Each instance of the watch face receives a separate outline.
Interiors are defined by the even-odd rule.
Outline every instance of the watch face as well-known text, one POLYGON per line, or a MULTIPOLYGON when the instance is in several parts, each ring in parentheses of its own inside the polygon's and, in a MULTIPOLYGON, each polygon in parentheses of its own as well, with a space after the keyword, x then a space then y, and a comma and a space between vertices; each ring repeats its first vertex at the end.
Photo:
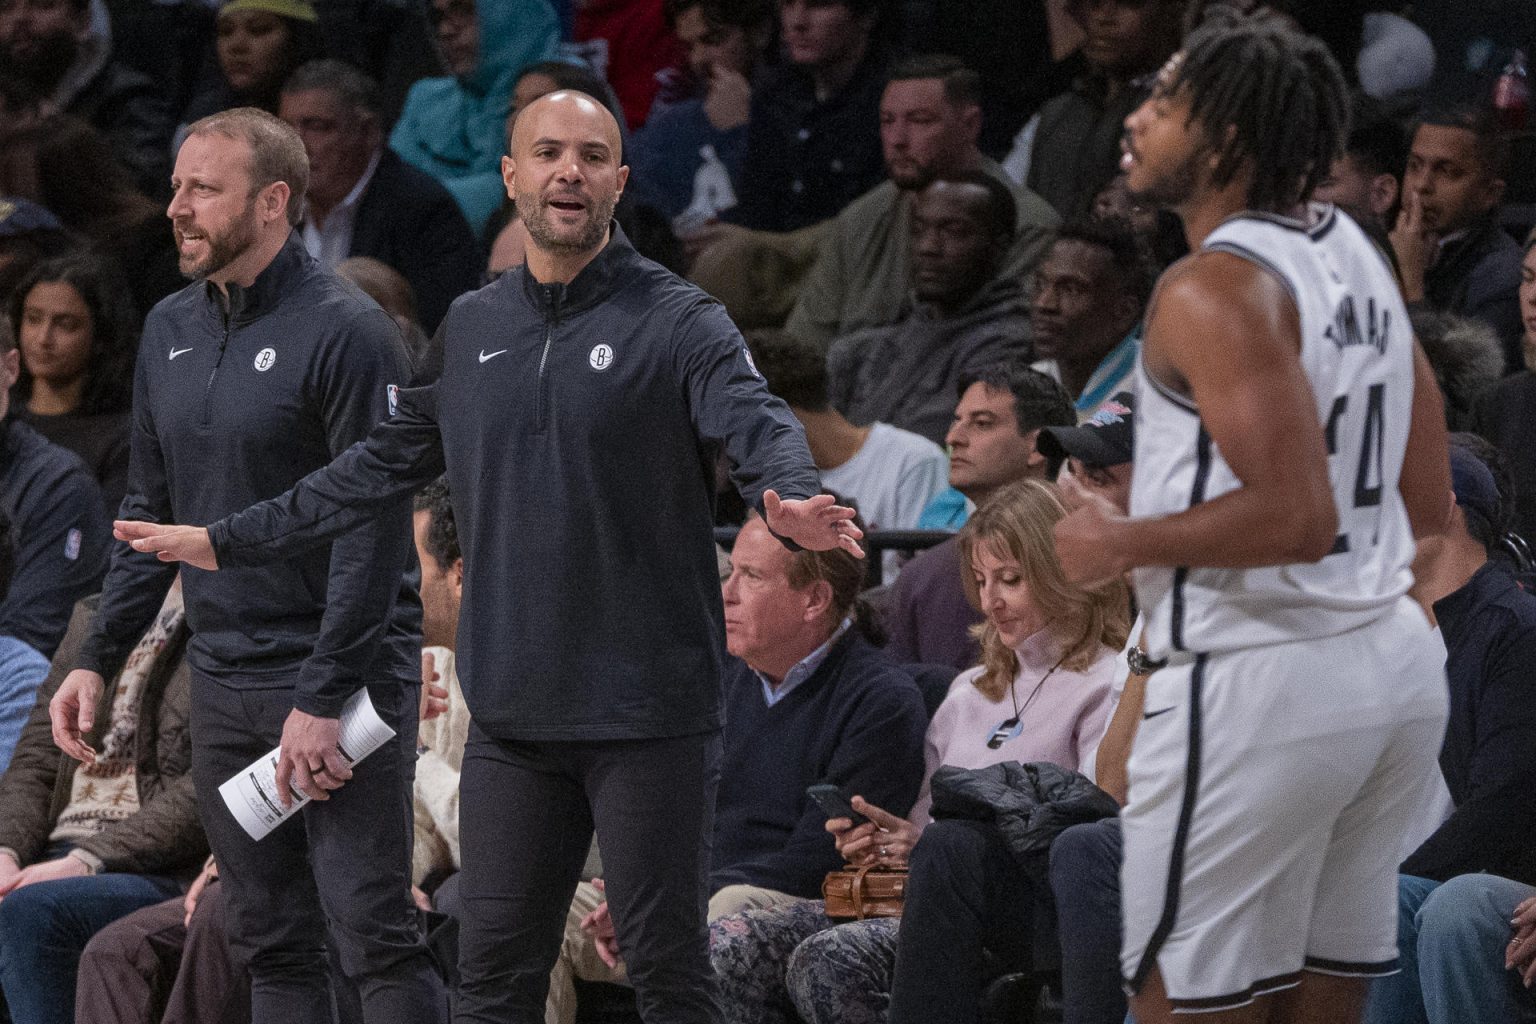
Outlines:
POLYGON ((1139 676, 1146 676, 1151 674, 1161 667, 1166 663, 1152 660, 1140 647, 1136 646, 1132 648, 1128 655, 1128 665, 1132 673, 1139 676))

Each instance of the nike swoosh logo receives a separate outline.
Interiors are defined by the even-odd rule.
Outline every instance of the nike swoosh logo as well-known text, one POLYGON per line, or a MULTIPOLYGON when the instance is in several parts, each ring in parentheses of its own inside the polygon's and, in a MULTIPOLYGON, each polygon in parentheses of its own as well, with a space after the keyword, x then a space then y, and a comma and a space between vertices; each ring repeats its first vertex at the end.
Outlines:
POLYGON ((192 351, 192 347, 181 349, 171 349, 168 356, 169 360, 173 360, 182 354, 192 351))
POLYGON ((1177 706, 1171 706, 1154 711, 1144 713, 1142 717, 1145 720, 1151 719, 1176 709, 1174 708, 1177 706))
POLYGON ((507 352, 507 349, 499 350, 488 354, 482 349, 479 354, 479 362, 483 364, 489 360, 507 352))

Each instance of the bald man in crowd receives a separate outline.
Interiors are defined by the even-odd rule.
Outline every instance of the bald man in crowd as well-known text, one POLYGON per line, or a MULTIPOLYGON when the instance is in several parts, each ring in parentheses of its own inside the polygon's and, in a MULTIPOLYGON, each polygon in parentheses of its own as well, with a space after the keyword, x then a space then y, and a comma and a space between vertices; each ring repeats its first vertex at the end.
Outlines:
POLYGON ((713 452, 725 449, 738 487, 780 539, 810 549, 859 549, 852 512, 822 494, 800 424, 762 382, 737 331, 717 301, 636 253, 611 215, 627 178, 617 123, 600 102, 565 90, 534 101, 519 116, 502 176, 529 234, 526 264, 454 304, 443 323, 437 383, 401 392, 398 412, 367 439, 281 497, 204 527, 119 523, 119 534, 140 549, 209 569, 266 563, 368 521, 378 508, 448 472, 466 568, 459 635, 460 679, 473 724, 461 774, 462 899, 459 1022, 539 1022, 568 907, 595 828, 618 942, 646 1024, 706 1024, 718 1015, 705 923, 710 836, 720 762, 724 619, 712 540, 713 452))

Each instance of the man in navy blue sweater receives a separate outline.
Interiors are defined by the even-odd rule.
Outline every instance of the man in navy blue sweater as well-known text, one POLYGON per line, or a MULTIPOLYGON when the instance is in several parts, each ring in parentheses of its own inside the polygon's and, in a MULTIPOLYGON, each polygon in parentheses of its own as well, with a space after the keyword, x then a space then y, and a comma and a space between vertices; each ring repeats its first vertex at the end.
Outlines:
MULTIPOLYGON (((723 756, 714 825, 708 914, 711 921, 745 909, 819 897, 822 878, 843 863, 825 829, 826 814, 805 795, 808 785, 827 782, 905 815, 921 785, 926 712, 917 685, 867 639, 857 598, 864 571, 861 561, 843 550, 788 552, 755 515, 743 527, 732 553, 732 571, 723 586, 727 648, 723 756)), ((612 925, 598 885, 582 883, 573 902, 560 961, 552 976, 548 1021, 574 1020, 572 976, 591 981, 622 981, 612 925)))

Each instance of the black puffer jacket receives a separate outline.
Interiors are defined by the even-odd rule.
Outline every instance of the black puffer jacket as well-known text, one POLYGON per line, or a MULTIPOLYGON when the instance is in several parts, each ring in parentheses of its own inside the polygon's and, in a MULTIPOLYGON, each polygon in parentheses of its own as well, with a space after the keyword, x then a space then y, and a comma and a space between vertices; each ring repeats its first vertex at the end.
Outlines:
POLYGON ((1048 762, 1006 762, 975 770, 943 765, 932 775, 933 817, 963 818, 995 822, 1008 849, 1028 869, 1034 867, 1034 856, 1045 852, 1060 832, 1073 825, 1115 816, 1118 812, 1116 801, 1083 775, 1048 762))

